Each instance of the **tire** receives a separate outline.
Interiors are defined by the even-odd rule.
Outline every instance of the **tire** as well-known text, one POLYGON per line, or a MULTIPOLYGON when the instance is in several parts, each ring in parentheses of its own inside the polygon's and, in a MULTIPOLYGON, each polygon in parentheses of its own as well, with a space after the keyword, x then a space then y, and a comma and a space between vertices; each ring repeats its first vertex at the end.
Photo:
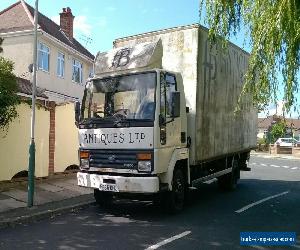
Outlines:
POLYGON ((113 199, 113 194, 108 192, 101 191, 97 189, 94 189, 94 197, 97 204, 103 207, 107 207, 111 206, 113 199))
POLYGON ((228 191, 232 191, 236 189, 237 187, 238 181, 240 177, 240 171, 237 160, 233 160, 232 165, 232 172, 229 173, 222 176, 218 177, 218 185, 220 189, 228 191))
POLYGON ((180 169, 175 169, 173 174, 172 187, 172 191, 169 192, 165 194, 166 195, 162 197, 162 203, 164 203, 164 206, 167 212, 172 213, 177 213, 183 210, 184 206, 186 190, 186 183, 184 175, 182 170, 180 169))

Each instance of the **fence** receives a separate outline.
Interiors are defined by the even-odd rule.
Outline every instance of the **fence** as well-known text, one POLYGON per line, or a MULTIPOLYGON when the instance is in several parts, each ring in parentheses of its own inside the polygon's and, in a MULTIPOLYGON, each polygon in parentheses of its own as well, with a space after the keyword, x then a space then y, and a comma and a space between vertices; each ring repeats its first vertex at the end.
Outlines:
POLYGON ((270 148, 269 150, 270 154, 290 154, 297 157, 300 157, 300 147, 290 147, 282 146, 271 144, 270 143, 270 148))

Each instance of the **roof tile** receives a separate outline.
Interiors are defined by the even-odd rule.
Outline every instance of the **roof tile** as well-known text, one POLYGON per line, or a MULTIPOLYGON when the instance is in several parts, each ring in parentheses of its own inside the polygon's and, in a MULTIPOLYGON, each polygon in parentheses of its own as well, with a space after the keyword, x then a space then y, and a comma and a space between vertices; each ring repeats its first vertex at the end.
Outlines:
POLYGON ((21 3, 22 2, 19 2, 15 4, 6 9, 1 12, 0 13, 0 33, 8 32, 13 31, 17 31, 24 30, 33 29, 33 25, 23 7, 21 3))
MULTIPOLYGON (((20 92, 27 95, 32 95, 32 85, 30 81, 28 80, 23 78, 17 77, 17 81, 19 92, 20 92)), ((38 87, 37 86, 36 92, 36 96, 39 97, 47 99, 49 98, 44 94, 44 90, 38 87)))
MULTIPOLYGON (((264 129, 268 129, 271 125, 274 120, 274 118, 273 116, 269 116, 265 118, 258 118, 258 128, 264 129)), ((300 129, 300 119, 292 118, 285 118, 286 123, 288 127, 293 127, 297 129, 300 129)), ((283 119, 283 117, 278 117, 281 119, 283 119)))
MULTIPOLYGON (((8 32, 28 30, 29 29, 33 29, 33 25, 27 13, 31 15, 32 19, 34 15, 34 8, 25 2, 20 1, 3 10, 0 14, 0 33, 4 33, 8 32)), ((71 47, 80 53, 86 56, 92 60, 94 59, 94 56, 75 39, 69 40, 66 36, 61 30, 59 25, 58 25, 53 21, 44 15, 39 13, 38 19, 38 23, 42 30, 54 37, 63 43, 71 47)))

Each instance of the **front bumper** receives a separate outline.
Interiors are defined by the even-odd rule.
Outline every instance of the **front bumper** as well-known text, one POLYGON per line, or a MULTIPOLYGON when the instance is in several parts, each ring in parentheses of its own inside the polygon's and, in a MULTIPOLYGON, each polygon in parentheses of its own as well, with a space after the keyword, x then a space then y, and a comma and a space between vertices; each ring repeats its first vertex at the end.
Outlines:
POLYGON ((90 174, 81 172, 77 172, 77 177, 78 185, 80 186, 92 188, 97 189, 102 185, 108 182, 111 183, 115 183, 117 188, 118 192, 137 193, 157 193, 159 190, 159 177, 132 177, 116 176, 104 175, 94 174, 90 174))

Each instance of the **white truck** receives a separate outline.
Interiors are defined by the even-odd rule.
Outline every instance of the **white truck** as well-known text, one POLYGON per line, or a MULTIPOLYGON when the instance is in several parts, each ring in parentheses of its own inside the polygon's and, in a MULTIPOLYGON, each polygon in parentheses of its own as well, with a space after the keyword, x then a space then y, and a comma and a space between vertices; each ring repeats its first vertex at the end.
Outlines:
POLYGON ((249 55, 240 48, 230 43, 225 51, 217 45, 211 45, 208 36, 208 30, 196 24, 136 35, 115 40, 113 49, 105 53, 98 53, 95 60, 95 76, 87 82, 82 104, 75 104, 75 115, 79 132, 79 147, 80 169, 77 175, 78 185, 89 188, 93 188, 96 201, 101 204, 108 204, 114 196, 125 196, 133 197, 149 195, 162 203, 173 212, 181 210, 188 190, 203 182, 217 177, 220 188, 234 190, 242 170, 250 170, 247 166, 251 149, 256 148, 257 112, 253 107, 250 96, 242 96, 239 112, 234 112, 243 86, 243 78, 248 62, 249 55))

